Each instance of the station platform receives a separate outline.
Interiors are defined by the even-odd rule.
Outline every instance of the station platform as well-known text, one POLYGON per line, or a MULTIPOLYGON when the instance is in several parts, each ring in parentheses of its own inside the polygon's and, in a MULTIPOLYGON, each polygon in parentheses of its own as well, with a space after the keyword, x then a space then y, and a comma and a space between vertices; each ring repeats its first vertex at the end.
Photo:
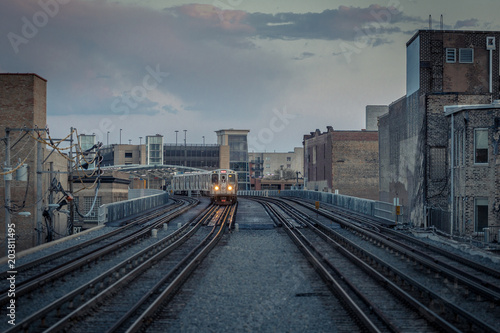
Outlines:
POLYGON ((260 204, 254 201, 239 197, 238 200, 238 208, 235 223, 237 223, 240 230, 256 230, 273 229, 275 226, 273 221, 260 204))

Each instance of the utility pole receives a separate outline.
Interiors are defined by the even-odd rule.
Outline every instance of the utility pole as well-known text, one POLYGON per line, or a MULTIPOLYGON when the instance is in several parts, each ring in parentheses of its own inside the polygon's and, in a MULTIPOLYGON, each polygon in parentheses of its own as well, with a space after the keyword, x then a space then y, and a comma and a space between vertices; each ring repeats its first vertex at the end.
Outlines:
POLYGON ((42 200, 40 200, 42 197, 42 145, 40 141, 37 141, 37 148, 36 171, 37 175, 36 179, 37 189, 36 218, 37 222, 36 226, 37 230, 37 245, 41 245, 42 231, 42 200))
MULTIPOLYGON (((5 191, 5 221, 6 231, 5 235, 6 239, 6 257, 8 254, 8 244, 7 239, 8 231, 8 227, 11 222, 10 208, 11 204, 10 205, 11 197, 11 185, 12 173, 4 175, 5 191)), ((5 140, 6 146, 6 150, 4 172, 8 172, 11 170, 10 163, 10 128, 5 128, 6 135, 5 140)))
MULTIPOLYGON (((70 135, 70 144, 69 159, 68 164, 69 162, 68 173, 68 178, 70 194, 73 195, 73 132, 74 128, 72 126, 70 129, 71 134, 70 135)), ((71 235, 73 234, 74 211, 74 200, 66 200, 68 201, 70 214, 69 215, 68 230, 68 234, 71 235)), ((120 141, 121 139, 121 128, 120 130, 120 141)))

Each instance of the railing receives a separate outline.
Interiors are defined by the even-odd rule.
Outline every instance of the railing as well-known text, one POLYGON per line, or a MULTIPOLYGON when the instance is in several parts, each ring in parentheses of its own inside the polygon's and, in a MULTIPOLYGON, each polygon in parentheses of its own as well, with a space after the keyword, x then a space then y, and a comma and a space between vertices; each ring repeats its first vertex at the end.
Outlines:
POLYGON ((395 209, 393 205, 387 204, 392 207, 393 214, 381 214, 382 207, 386 207, 384 209, 391 210, 383 205, 386 203, 360 198, 337 194, 325 192, 298 190, 264 190, 260 191, 254 190, 249 191, 238 191, 238 196, 293 196, 326 203, 367 215, 372 216, 392 222, 395 222, 395 209))

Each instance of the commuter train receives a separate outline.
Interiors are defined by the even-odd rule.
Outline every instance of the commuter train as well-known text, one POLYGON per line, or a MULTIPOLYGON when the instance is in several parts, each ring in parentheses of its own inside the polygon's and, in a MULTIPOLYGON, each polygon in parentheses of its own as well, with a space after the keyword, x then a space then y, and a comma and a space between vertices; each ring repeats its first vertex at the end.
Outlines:
POLYGON ((238 188, 237 179, 237 175, 235 171, 228 169, 218 169, 212 171, 202 172, 186 173, 174 175, 172 181, 172 190, 174 194, 187 195, 190 193, 199 193, 210 197, 211 202, 222 205, 235 203, 237 200, 237 192, 238 188))

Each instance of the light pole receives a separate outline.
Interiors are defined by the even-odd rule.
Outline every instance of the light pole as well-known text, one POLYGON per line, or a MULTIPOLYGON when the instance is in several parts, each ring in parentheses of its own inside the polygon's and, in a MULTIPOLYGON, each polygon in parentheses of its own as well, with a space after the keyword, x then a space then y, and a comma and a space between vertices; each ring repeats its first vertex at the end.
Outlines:
POLYGON ((129 145, 131 145, 131 139, 127 140, 129 141, 129 145))
POLYGON ((202 136, 203 141, 203 145, 205 145, 205 136, 202 136))
POLYGON ((140 141, 140 146, 142 143, 142 137, 139 137, 140 141))
POLYGON ((184 136, 184 141, 185 147, 187 145, 186 136, 187 130, 183 130, 185 135, 184 136))
POLYGON ((120 146, 121 145, 121 141, 122 129, 120 129, 119 142, 120 146))
POLYGON ((107 131, 107 144, 109 147, 109 137, 110 131, 107 131))
POLYGON ((178 141, 177 140, 177 135, 179 131, 177 130, 175 130, 176 136, 176 146, 178 141))

